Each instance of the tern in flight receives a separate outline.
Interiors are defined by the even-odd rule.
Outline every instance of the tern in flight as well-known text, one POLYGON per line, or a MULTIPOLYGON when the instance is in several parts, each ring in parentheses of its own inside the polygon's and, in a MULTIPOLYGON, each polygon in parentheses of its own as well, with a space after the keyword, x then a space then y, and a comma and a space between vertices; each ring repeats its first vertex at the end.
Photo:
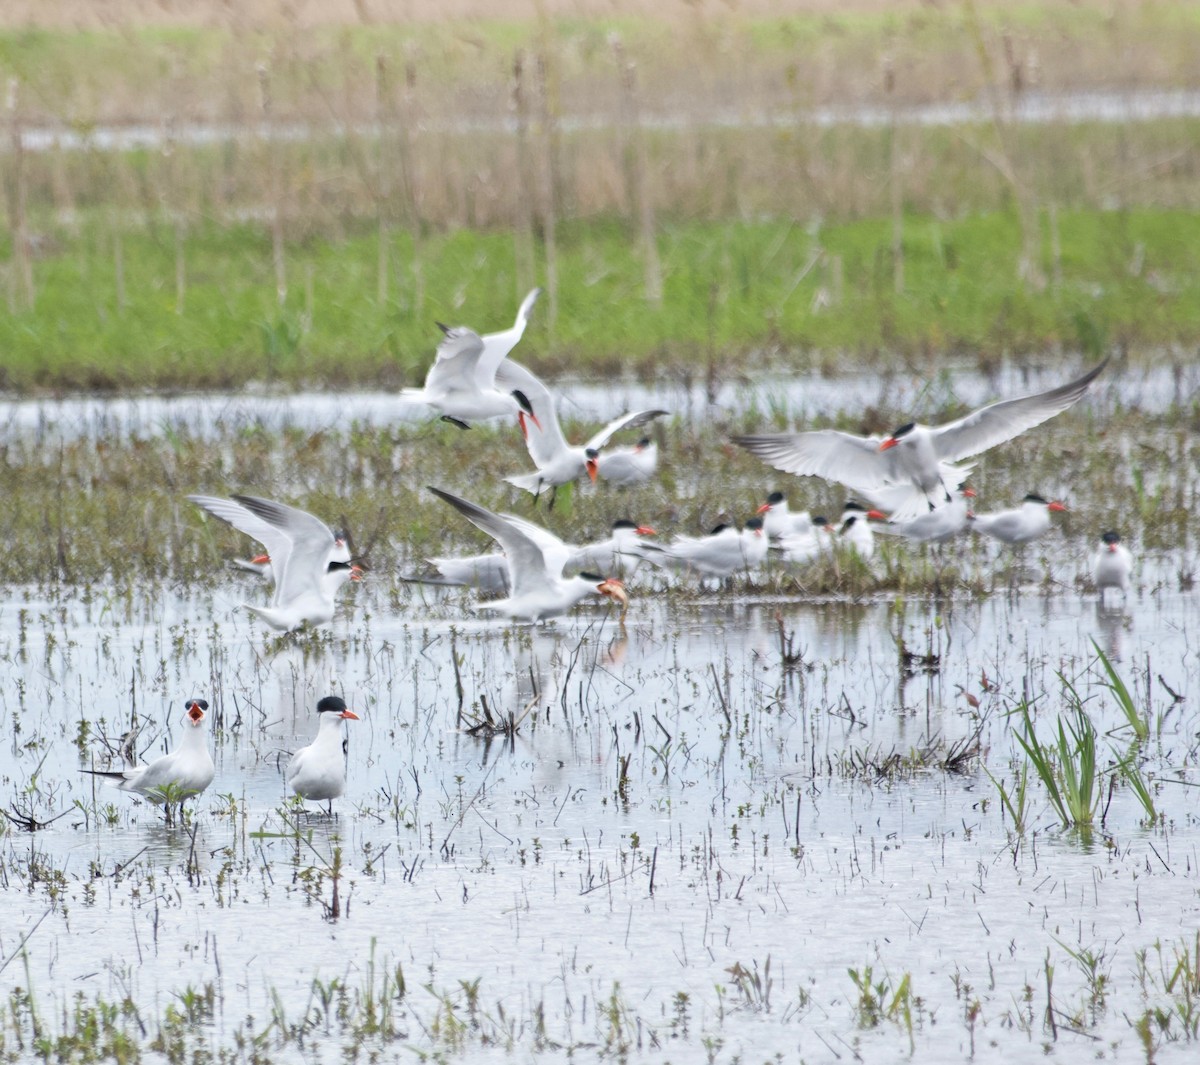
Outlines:
POLYGON ((900 486, 907 488, 904 499, 891 508, 893 520, 903 521, 953 501, 953 491, 972 467, 953 464, 992 448, 1044 422, 1077 402, 1108 363, 1106 359, 1081 377, 1049 391, 993 403, 942 426, 927 426, 911 421, 884 437, 862 437, 836 430, 738 436, 733 441, 784 472, 824 477, 869 495, 875 490, 900 486))
POLYGON ((508 482, 533 494, 537 498, 544 489, 553 488, 555 495, 558 487, 574 481, 585 474, 593 481, 602 473, 602 460, 600 451, 617 432, 639 427, 669 412, 658 409, 630 412, 612 421, 582 445, 574 446, 567 443, 558 419, 555 398, 548 388, 531 372, 511 360, 505 360, 497 374, 497 380, 503 388, 521 392, 531 403, 531 415, 522 410, 518 415, 529 453, 537 469, 534 473, 506 478, 508 482))
POLYGON ((563 570, 568 561, 570 549, 552 534, 522 519, 496 513, 430 485, 430 491, 455 508, 471 522, 498 542, 507 558, 509 572, 507 597, 475 604, 474 609, 494 611, 516 620, 537 622, 563 614, 589 595, 599 595, 618 601, 624 610, 628 603, 628 596, 621 581, 587 572, 568 577, 563 577, 563 570))
POLYGON ((436 358, 422 389, 404 389, 401 394, 405 397, 428 405, 441 414, 442 419, 467 430, 471 422, 520 413, 536 418, 527 398, 519 388, 504 390, 497 385, 497 369, 523 336, 531 310, 542 290, 535 288, 523 299, 511 329, 481 336, 466 326, 450 327, 437 323, 445 335, 437 350, 436 358))
POLYGON ((363 569, 352 561, 345 540, 337 538, 324 522, 307 512, 281 503, 252 496, 237 495, 230 499, 191 494, 190 501, 263 544, 267 549, 271 574, 274 580, 274 596, 270 607, 245 606, 274 629, 284 631, 296 630, 307 623, 315 626, 329 622, 334 616, 336 591, 347 581, 359 579, 363 569))

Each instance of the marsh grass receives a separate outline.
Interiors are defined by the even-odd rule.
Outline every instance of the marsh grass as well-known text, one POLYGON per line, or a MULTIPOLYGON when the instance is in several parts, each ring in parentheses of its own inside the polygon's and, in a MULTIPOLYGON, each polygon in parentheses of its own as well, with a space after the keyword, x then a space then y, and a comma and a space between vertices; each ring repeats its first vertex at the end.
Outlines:
MULTIPOLYGON (((1200 225, 1192 213, 1147 207, 1112 213, 1091 209, 1059 212, 1059 226, 1073 250, 1063 286, 1039 291, 1020 288, 994 265, 1018 253, 1010 219, 1001 212, 941 221, 915 214, 908 220, 904 292, 882 284, 873 266, 891 240, 886 218, 826 223, 820 237, 823 254, 836 256, 846 277, 842 299, 834 306, 812 307, 820 278, 791 279, 811 253, 811 237, 775 220, 743 220, 733 225, 676 217, 660 225, 663 292, 661 307, 636 298, 637 269, 627 226, 604 219, 564 222, 556 236, 559 310, 553 329, 540 308, 518 354, 542 373, 630 371, 683 378, 703 372, 696 353, 705 350, 717 376, 786 359, 790 369, 833 367, 847 350, 870 363, 897 355, 923 365, 945 350, 970 351, 982 364, 1008 351, 1076 348, 1075 318, 1081 305, 1108 324, 1112 344, 1140 353, 1198 337, 1200 225), (1137 245, 1154 268, 1154 282, 1128 275, 1125 248, 1137 245), (929 239, 934 231, 963 249, 949 267, 929 239), (1114 247, 1110 232, 1119 221, 1122 247, 1114 247)), ((440 338, 433 321, 466 322, 481 331, 505 327, 519 298, 514 244, 507 234, 476 227, 422 237, 419 254, 424 298, 409 286, 380 302, 370 278, 378 253, 374 234, 355 224, 289 244, 289 266, 309 282, 291 287, 281 305, 270 277, 271 237, 259 226, 198 220, 187 227, 182 246, 189 282, 181 309, 164 286, 175 273, 175 249, 153 223, 123 232, 120 279, 109 254, 106 222, 85 214, 70 230, 46 217, 49 248, 33 263, 39 297, 32 307, 0 318, 0 340, 7 353, 0 383, 10 388, 232 387, 249 381, 397 386, 421 382, 440 338)), ((413 265, 417 252, 409 234, 396 233, 393 251, 396 261, 413 265)))
POLYGON ((1061 823, 1067 828, 1091 828, 1099 802, 1099 784, 1096 759, 1096 730, 1081 705, 1074 706, 1067 716, 1060 715, 1057 719, 1057 728, 1048 744, 1040 739, 1032 722, 1028 705, 1024 703, 1016 709, 1021 715, 1021 728, 1015 735, 1061 823))
POLYGON ((1085 3, 918 10, 776 14, 691 9, 679 17, 650 17, 644 6, 622 15, 422 23, 302 27, 222 16, 172 33, 133 24, 120 31, 0 30, 0 67, 18 89, 9 138, 18 147, 41 125, 84 134, 100 125, 144 125, 161 133, 128 150, 58 146, 9 152, 10 232, 0 235, 11 321, 0 319, 8 387, 221 386, 253 380, 414 383, 433 353, 435 317, 490 328, 507 323, 524 288, 541 281, 550 293, 522 352, 539 368, 727 373, 757 354, 835 366, 845 353, 926 361, 949 350, 989 359, 1016 349, 1145 350, 1197 339, 1195 176, 1187 159, 1200 122, 1189 118, 1025 126, 1006 119, 1030 91, 1189 85, 1200 25, 1168 6, 1085 3), (993 101, 975 120, 951 127, 894 123, 907 104, 968 96, 993 101), (892 122, 814 122, 813 107, 885 108, 892 122), (193 122, 217 136, 189 140, 193 122))

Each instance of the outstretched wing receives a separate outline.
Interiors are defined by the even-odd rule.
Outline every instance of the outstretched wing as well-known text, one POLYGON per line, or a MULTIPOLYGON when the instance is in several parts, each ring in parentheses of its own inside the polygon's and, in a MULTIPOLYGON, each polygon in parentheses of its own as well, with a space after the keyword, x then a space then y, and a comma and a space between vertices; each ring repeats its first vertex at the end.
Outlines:
POLYGON ((513 325, 509 330, 483 335, 482 340, 484 351, 478 363, 476 377, 480 388, 487 389, 494 387, 496 372, 502 362, 521 339, 528 324, 532 309, 541 293, 541 288, 535 288, 526 295, 519 308, 513 325))
POLYGON ((862 437, 836 430, 818 430, 809 432, 747 435, 732 437, 733 442, 761 458, 776 468, 793 474, 817 476, 856 488, 864 489, 883 486, 900 478, 896 469, 892 450, 880 452, 882 437, 862 437))
POLYGON ((974 411, 962 418, 932 430, 935 446, 940 460, 952 462, 980 453, 1046 421, 1074 404, 1085 394, 1093 380, 1104 370, 1108 362, 1107 358, 1080 378, 1049 391, 994 403, 974 411))
POLYGON ((552 572, 540 545, 510 519, 496 514, 476 504, 429 485, 430 491, 454 507, 470 521, 500 544, 509 561, 511 594, 514 598, 545 585, 560 574, 552 572))
POLYGON ((474 330, 464 326, 450 328, 442 327, 445 334, 437 349, 436 358, 426 377, 425 388, 426 393, 443 393, 453 391, 471 390, 475 388, 480 361, 485 349, 485 342, 474 330))
POLYGON ((613 435, 622 430, 640 427, 659 417, 666 415, 670 412, 659 409, 653 409, 628 413, 609 423, 584 444, 585 449, 599 450, 607 444, 613 435))

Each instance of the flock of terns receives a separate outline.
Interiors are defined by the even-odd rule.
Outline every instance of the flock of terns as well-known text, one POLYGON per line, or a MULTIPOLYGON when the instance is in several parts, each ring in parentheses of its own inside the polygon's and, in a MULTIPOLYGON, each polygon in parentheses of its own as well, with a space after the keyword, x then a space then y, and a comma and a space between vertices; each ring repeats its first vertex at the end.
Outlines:
MULTIPOLYGON (((428 489, 496 542, 499 551, 474 557, 429 559, 436 573, 404 580, 469 585, 498 596, 474 607, 530 623, 556 617, 594 594, 628 605, 623 578, 641 563, 722 580, 760 565, 773 547, 787 563, 804 563, 840 544, 869 560, 874 550, 874 529, 915 542, 945 542, 967 529, 1016 545, 1046 533, 1061 502, 1030 494, 1015 508, 985 515, 970 512, 969 459, 1048 420, 1078 401, 1107 364, 1107 359, 1075 380, 1045 392, 992 403, 944 425, 904 424, 885 437, 863 437, 836 430, 734 436, 732 441, 783 472, 821 477, 843 485, 869 502, 847 501, 836 529, 825 517, 790 511, 784 493, 774 491, 743 526, 723 525, 702 536, 652 543, 653 529, 628 520, 616 521, 608 538, 588 545, 569 545, 541 525, 513 514, 498 514, 438 487, 428 489)), ((611 422, 581 446, 568 443, 558 420, 555 395, 535 375, 508 357, 522 337, 540 290, 535 289, 522 301, 511 329, 482 335, 465 326, 447 328, 423 387, 403 393, 464 430, 477 421, 515 416, 536 470, 507 480, 537 497, 548 490, 552 504, 559 488, 584 477, 628 486, 648 481, 658 469, 657 445, 645 437, 634 447, 606 449, 613 436, 669 413, 658 409, 630 412, 611 422)), ((269 626, 282 633, 331 621, 339 588, 362 575, 344 536, 304 510, 260 497, 191 495, 191 502, 262 544, 266 553, 245 564, 271 578, 274 589, 270 606, 244 605, 269 626)), ((172 752, 146 765, 119 770, 90 770, 121 788, 166 803, 202 792, 212 781, 215 768, 205 740, 207 703, 201 698, 187 701, 183 737, 172 752)), ((300 799, 332 801, 346 788, 341 723, 358 718, 340 698, 331 695, 318 702, 319 728, 313 743, 294 754, 284 776, 300 799)), ((1098 590, 1129 590, 1134 561, 1115 530, 1104 533, 1092 565, 1098 590)))

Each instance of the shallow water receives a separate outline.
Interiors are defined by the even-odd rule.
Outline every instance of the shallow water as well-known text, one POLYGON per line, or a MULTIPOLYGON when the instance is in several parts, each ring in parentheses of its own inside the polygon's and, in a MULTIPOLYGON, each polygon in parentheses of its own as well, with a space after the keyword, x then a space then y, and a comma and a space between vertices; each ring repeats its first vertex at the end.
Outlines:
MULTIPOLYGON (((988 100, 962 100, 890 107, 871 105, 829 106, 797 110, 790 100, 770 109, 723 109, 708 100, 696 101, 704 110, 698 114, 678 100, 667 100, 656 111, 651 103, 641 123, 648 128, 665 131, 705 128, 749 129, 797 126, 879 128, 889 126, 949 127, 993 122, 995 105, 988 100)), ((135 123, 121 126, 98 125, 84 131, 65 127, 37 127, 21 130, 21 145, 26 151, 134 151, 174 144, 200 146, 258 140, 301 142, 333 135, 378 136, 378 124, 322 126, 299 123, 264 126, 260 124, 178 123, 153 125, 135 123)), ((1193 90, 1133 90, 1060 93, 1025 92, 1004 106, 1005 120, 1023 125, 1122 124, 1176 118, 1193 118, 1200 115, 1200 93, 1193 90)), ((483 132, 517 132, 517 120, 512 116, 442 119, 425 116, 421 125, 426 132, 462 135, 483 132)), ((565 115, 559 122, 565 133, 611 129, 625 121, 609 113, 565 115)), ((11 150, 8 142, 0 142, 0 153, 11 150)))
MULTIPOLYGON (((12 589, 0 612, 0 652, 11 675, 1 698, 12 738, 0 756, 4 807, 66 816, 33 835, 12 829, 1 841, 0 962, 49 1015, 77 995, 134 999, 150 1023, 189 988, 214 988, 214 1016, 193 1030, 199 1045, 228 1046, 233 1028, 264 1032, 276 1060, 338 1060, 338 1038, 280 1045, 277 1036, 313 1008, 312 981, 337 978, 356 991, 402 965, 409 993, 395 1005, 407 1047, 477 1061, 631 1055, 657 1061, 810 1060, 892 1060, 908 1054, 908 1033, 894 1016, 862 1028, 849 970, 867 967, 893 991, 911 973, 916 1055, 921 1061, 961 1062, 973 1042, 984 1061, 1024 1053, 1072 1061, 1115 1043, 1120 1061, 1139 1056, 1131 1021, 1157 999, 1137 984, 1137 951, 1191 942, 1200 926, 1197 799, 1194 778, 1200 608, 1195 593, 1159 590, 1101 610, 1092 597, 1025 591, 978 602, 800 602, 777 596, 637 596, 623 627, 602 607, 533 631, 472 616, 469 593, 426 590, 394 608, 382 578, 352 591, 328 638, 268 653, 263 632, 236 604, 263 594, 252 578, 231 578, 216 591, 183 597, 167 587, 118 597, 77 590, 12 589), (990 780, 974 760, 961 775, 933 767, 878 777, 866 767, 929 743, 978 737, 990 772, 1008 780, 1017 745, 1004 715, 1027 690, 1044 736, 1062 703, 1059 670, 1075 682, 1102 734, 1102 759, 1127 748, 1115 702, 1088 667, 1095 637, 1144 699, 1147 667, 1156 732, 1146 750, 1166 826, 1148 830, 1128 788, 1119 788, 1091 841, 1061 831, 1033 785, 1034 828, 1014 847, 990 780), (102 754, 96 731, 119 737, 136 707, 145 757, 155 757, 192 692, 213 703, 218 779, 197 805, 195 847, 185 827, 164 828, 156 811, 77 774, 102 754), (281 761, 312 734, 316 698, 339 691, 364 720, 349 724, 349 789, 334 820, 302 820, 299 836, 283 821, 281 761), (469 737, 459 719, 453 661, 457 659, 467 713, 525 714, 513 740, 469 737), (1081 970, 1067 952, 1092 949, 1111 978, 1104 1005, 1092 1010, 1081 970), (341 919, 325 919, 331 883, 316 876, 342 847, 341 919), (940 654, 938 671, 904 673, 897 640, 915 652, 940 654), (1053 965, 1058 1037, 1044 1023, 1047 957, 1053 965), (805 664, 789 672, 780 661, 780 621, 805 664), (466 1027, 456 1036, 445 1004, 455 1002, 466 1027), (461 981, 479 981, 475 1015, 461 981), (76 747, 80 719, 91 721, 92 738, 76 747), (15 952, 39 919, 24 962, 15 952)), ((1192 1060, 1195 1044, 1164 1044, 1157 1061, 1192 1060)))
MULTIPOLYGON (((718 379, 711 393, 705 383, 662 378, 651 382, 567 380, 558 383, 563 391, 558 410, 563 417, 607 421, 631 410, 657 407, 692 422, 723 418, 742 411, 781 412, 796 421, 878 408, 927 413, 954 402, 975 406, 1002 397, 1040 391, 1071 379, 1076 370, 1037 362, 1027 365, 1008 363, 986 376, 968 365, 947 369, 931 382, 923 371, 764 374, 753 379, 718 379)), ((2 425, 5 432, 27 434, 44 441, 156 437, 169 430, 208 439, 254 426, 272 432, 288 427, 311 431, 345 428, 346 410, 353 410, 353 424, 376 427, 429 420, 429 409, 390 392, 284 392, 258 387, 235 393, 113 396, 76 395, 57 398, 13 399, 5 405, 2 425)), ((1167 364, 1165 357, 1149 367, 1112 368, 1092 386, 1087 402, 1100 416, 1115 409, 1160 413, 1176 406, 1190 406, 1200 389, 1200 363, 1167 364)))

